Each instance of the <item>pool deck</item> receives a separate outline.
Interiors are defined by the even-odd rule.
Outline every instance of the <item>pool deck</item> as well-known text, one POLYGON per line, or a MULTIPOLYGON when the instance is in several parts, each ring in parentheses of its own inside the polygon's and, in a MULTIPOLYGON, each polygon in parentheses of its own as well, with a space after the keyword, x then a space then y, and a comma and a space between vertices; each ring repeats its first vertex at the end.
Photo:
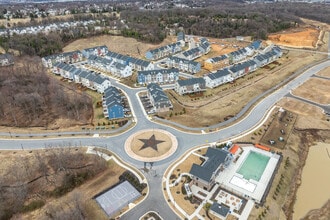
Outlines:
POLYGON ((247 199, 252 199, 257 202, 260 202, 266 189, 274 171, 279 160, 279 155, 256 148, 252 146, 243 147, 243 152, 235 163, 232 162, 216 179, 220 186, 227 190, 243 197, 247 199), (251 180, 246 180, 239 174, 237 172, 241 165, 245 160, 250 152, 250 151, 254 151, 270 157, 270 158, 261 177, 259 181, 251 180))

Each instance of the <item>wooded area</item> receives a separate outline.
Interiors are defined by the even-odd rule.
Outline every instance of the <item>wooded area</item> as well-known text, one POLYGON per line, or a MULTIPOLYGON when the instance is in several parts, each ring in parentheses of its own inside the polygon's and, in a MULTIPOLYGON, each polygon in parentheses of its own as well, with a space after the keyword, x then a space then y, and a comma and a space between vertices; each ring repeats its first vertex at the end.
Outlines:
POLYGON ((47 148, 44 152, 34 151, 6 156, 1 154, 2 162, 2 168, 0 172, 1 177, 0 182, 0 219, 9 219, 14 215, 18 213, 26 213, 40 208, 46 205, 44 214, 46 219, 85 219, 86 213, 84 206, 86 198, 82 198, 81 193, 76 192, 71 195, 66 203, 53 206, 47 205, 47 202, 63 196, 93 177, 106 169, 107 165, 106 161, 102 158, 96 155, 86 155, 84 151, 68 147, 66 148, 47 148), (20 159, 19 163, 12 160, 20 159))
POLYGON ((40 59, 36 57, 23 57, 13 66, 1 68, 0 81, 0 116, 1 118, 0 125, 14 127, 29 127, 40 126, 54 128, 54 122, 59 119, 70 119, 72 125, 89 123, 92 116, 92 100, 85 94, 75 90, 75 87, 68 84, 63 85, 56 79, 47 74, 45 69, 42 65, 40 59))
MULTIPOLYGON (((265 4, 261 3, 249 4, 221 1, 211 1, 213 5, 203 8, 191 8, 155 10, 142 10, 132 7, 121 8, 120 17, 110 13, 106 14, 98 13, 93 15, 85 14, 74 15, 73 17, 69 17, 67 21, 96 19, 103 22, 85 27, 81 26, 63 29, 62 31, 52 32, 48 34, 28 35, 21 36, 17 35, 0 37, 0 44, 6 51, 10 48, 17 50, 21 54, 44 56, 60 52, 65 45, 73 40, 81 38, 104 34, 114 33, 110 30, 114 30, 122 35, 128 37, 132 37, 141 41, 151 43, 159 43, 168 35, 171 28, 177 31, 182 29, 188 34, 208 37, 225 38, 239 36, 251 36, 255 39, 266 39, 268 34, 280 31, 301 24, 300 17, 319 21, 327 23, 330 23, 330 5, 322 4, 292 3, 273 3, 265 4), (102 27, 96 30, 95 26, 102 27)), ((32 21, 35 25, 52 23, 60 20, 46 18, 40 22, 32 21)))

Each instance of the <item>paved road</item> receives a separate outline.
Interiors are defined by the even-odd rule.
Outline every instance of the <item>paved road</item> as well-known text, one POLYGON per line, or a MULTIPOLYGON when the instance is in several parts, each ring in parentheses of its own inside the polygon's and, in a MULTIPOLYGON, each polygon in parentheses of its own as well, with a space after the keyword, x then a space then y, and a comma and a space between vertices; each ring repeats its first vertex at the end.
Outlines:
POLYGON ((178 149, 172 156, 162 161, 155 163, 153 167, 156 170, 157 176, 147 175, 149 185, 150 193, 144 202, 139 205, 129 212, 122 216, 122 219, 135 219, 147 211, 153 210, 159 212, 164 219, 177 219, 176 215, 169 207, 163 198, 163 190, 161 186, 161 179, 167 167, 176 159, 185 152, 194 146, 206 144, 208 142, 213 142, 227 139, 245 132, 249 130, 260 123, 266 113, 276 102, 305 81, 314 74, 326 67, 330 66, 330 60, 327 60, 309 69, 273 93, 266 97, 255 106, 245 118, 233 125, 213 133, 203 134, 195 134, 187 133, 149 121, 146 117, 137 98, 137 93, 142 89, 129 89, 125 86, 114 82, 114 85, 124 90, 130 98, 131 106, 134 112, 134 116, 137 121, 136 125, 128 131, 122 134, 110 137, 100 137, 96 138, 90 137, 66 137, 50 139, 29 139, 25 140, 17 139, 8 139, 0 140, 0 149, 32 149, 55 146, 59 146, 63 147, 70 146, 97 146, 106 148, 114 152, 118 155, 125 161, 138 168, 142 168, 144 163, 129 157, 124 150, 124 142, 129 136, 137 131, 144 129, 157 128, 167 130, 177 137, 178 141, 178 149))

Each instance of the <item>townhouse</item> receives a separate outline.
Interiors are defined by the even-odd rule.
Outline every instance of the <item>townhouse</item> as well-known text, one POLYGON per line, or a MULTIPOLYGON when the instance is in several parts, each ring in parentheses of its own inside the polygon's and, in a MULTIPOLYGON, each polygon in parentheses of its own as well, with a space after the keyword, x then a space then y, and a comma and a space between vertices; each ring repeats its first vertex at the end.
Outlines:
POLYGON ((113 75, 117 77, 124 78, 132 75, 132 70, 131 66, 123 64, 114 60, 107 59, 102 57, 98 57, 93 55, 91 55, 88 60, 88 64, 94 68, 105 72, 107 73, 111 73, 113 75))
POLYGON ((154 64, 148 61, 143 60, 136 58, 120 54, 115 52, 109 51, 106 56, 106 58, 122 64, 131 66, 132 70, 140 71, 143 70, 150 70, 154 69, 154 64))
POLYGON ((176 68, 180 70, 181 71, 187 72, 193 74, 194 74, 200 71, 201 69, 201 64, 198 62, 185 59, 173 56, 170 56, 166 61, 167 66, 170 68, 176 68))
POLYGON ((147 87, 148 93, 147 91, 147 95, 152 105, 155 112, 162 112, 171 110, 173 107, 172 103, 171 102, 168 97, 163 90, 158 84, 154 83, 150 83, 147 87))
POLYGON ((272 62, 273 62, 282 56, 283 54, 282 49, 277 46, 272 46, 266 49, 267 52, 264 52, 255 56, 253 60, 256 64, 258 68, 262 67, 272 62))
POLYGON ((182 49, 181 43, 179 42, 175 42, 177 43, 174 43, 157 48, 146 52, 146 56, 145 54, 146 59, 151 60, 155 60, 163 58, 181 51, 182 49))
POLYGON ((84 86, 90 89, 95 90, 100 93, 103 93, 105 89, 112 85, 108 77, 102 76, 101 74, 97 74, 75 67, 75 66, 64 63, 55 63, 52 69, 52 70, 54 74, 62 76, 62 77, 73 81, 76 83, 80 83, 84 86))
POLYGON ((177 43, 178 41, 181 45, 182 48, 183 46, 184 48, 185 44, 186 41, 184 32, 179 32, 177 35, 177 43))
POLYGON ((124 107, 122 103, 122 96, 120 90, 115 87, 112 86, 105 89, 103 97, 103 112, 105 117, 111 119, 115 119, 124 118, 124 107))
POLYGON ((224 54, 226 55, 217 56, 217 57, 210 58, 204 61, 204 68, 210 71, 214 71, 222 68, 229 65, 229 59, 228 55, 224 54))
POLYGON ((230 67, 229 69, 232 73, 233 78, 235 79, 243 76, 247 74, 256 70, 257 69, 257 65, 255 61, 252 59, 250 60, 248 60, 241 63, 238 63, 230 67))
POLYGON ((231 72, 226 69, 221 69, 223 70, 219 70, 215 73, 207 74, 204 78, 206 85, 206 87, 210 88, 214 88, 218 86, 226 83, 229 82, 233 81, 233 78, 231 72))
POLYGON ((152 70, 142 71, 138 71, 137 81, 139 85, 154 83, 164 84, 171 83, 175 83, 179 78, 179 70, 176 68, 172 68, 168 69, 162 69, 152 70))
POLYGON ((188 94, 193 93, 202 92, 206 90, 206 83, 204 78, 200 77, 201 78, 193 78, 182 80, 178 80, 175 85, 175 91, 180 95, 188 94))
POLYGON ((82 52, 82 53, 85 58, 89 58, 90 55, 99 56, 105 56, 108 52, 108 47, 104 45, 103 46, 99 46, 90 48, 83 49, 82 52))
POLYGON ((83 60, 83 54, 78 50, 70 52, 69 52, 47 56, 42 58, 42 62, 45 67, 48 68, 52 68, 54 63, 61 62, 63 62, 69 64, 79 62, 83 60))
POLYGON ((193 60, 203 55, 204 55, 204 50, 200 47, 195 47, 193 48, 183 52, 182 55, 183 58, 189 60, 193 60))

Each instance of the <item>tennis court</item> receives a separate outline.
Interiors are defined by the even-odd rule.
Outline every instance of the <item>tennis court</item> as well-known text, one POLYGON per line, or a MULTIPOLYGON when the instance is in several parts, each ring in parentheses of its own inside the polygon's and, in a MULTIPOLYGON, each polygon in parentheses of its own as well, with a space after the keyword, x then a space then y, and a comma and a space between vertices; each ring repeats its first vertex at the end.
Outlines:
POLYGON ((110 189, 104 193, 100 195, 95 198, 97 202, 109 217, 113 216, 116 213, 126 206, 130 203, 133 202, 141 196, 141 195, 128 181, 124 181, 124 182, 110 189))

